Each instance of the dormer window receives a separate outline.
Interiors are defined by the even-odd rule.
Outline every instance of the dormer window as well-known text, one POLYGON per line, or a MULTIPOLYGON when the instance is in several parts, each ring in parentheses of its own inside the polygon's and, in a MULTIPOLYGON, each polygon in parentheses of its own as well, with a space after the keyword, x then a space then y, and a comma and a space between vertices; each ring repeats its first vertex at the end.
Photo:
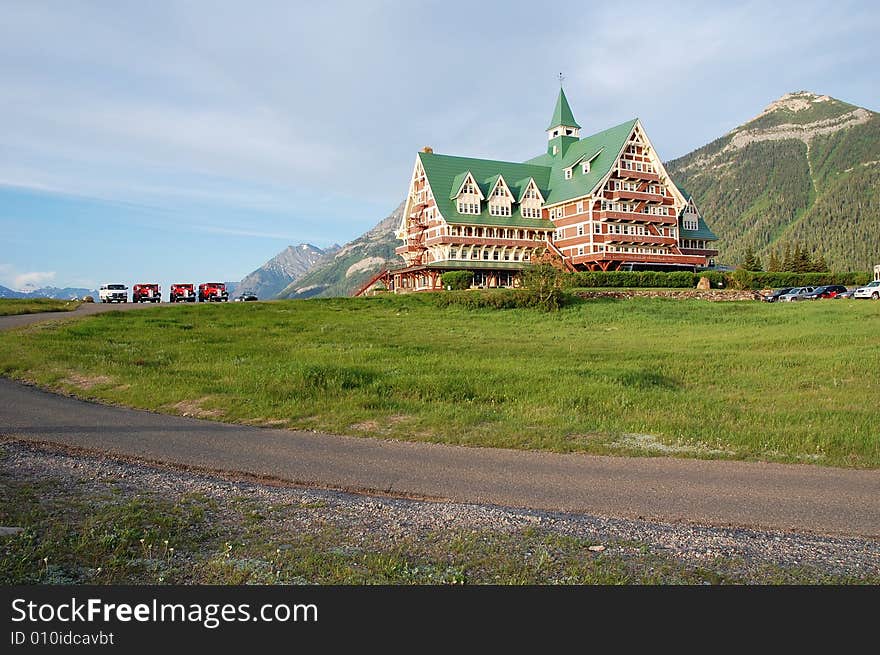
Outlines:
POLYGON ((685 230, 690 230, 694 231, 698 229, 699 223, 698 215, 695 208, 691 202, 685 208, 682 220, 682 225, 685 230))
POLYGON ((466 202, 462 201, 458 201, 457 205, 457 209, 460 214, 479 215, 481 212, 479 203, 466 202))
POLYGON ((543 197, 540 193, 533 179, 530 179, 524 191, 520 197, 520 210, 523 218, 540 219, 542 216, 541 206, 544 201, 543 197))
POLYGON ((499 176, 490 194, 489 201, 489 213, 493 216, 512 216, 512 204, 513 198, 503 178, 499 176))
POLYGON ((588 161, 583 161, 581 165, 583 175, 584 174, 586 174, 590 172, 590 162, 588 161))
POLYGON ((481 203, 484 199, 483 194, 472 175, 468 171, 454 196, 450 196, 456 200, 456 207, 459 214, 478 215, 481 213, 482 209, 481 203))
POLYGON ((573 172, 571 168, 567 168, 564 172, 564 176, 566 180, 568 180, 572 178, 572 176, 573 172))

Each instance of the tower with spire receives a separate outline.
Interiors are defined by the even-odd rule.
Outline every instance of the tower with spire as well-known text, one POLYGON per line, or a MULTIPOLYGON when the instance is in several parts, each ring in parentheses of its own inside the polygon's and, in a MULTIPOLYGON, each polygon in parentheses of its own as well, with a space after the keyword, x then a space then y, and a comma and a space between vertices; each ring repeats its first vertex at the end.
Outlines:
POLYGON ((575 120, 561 84, 559 93, 553 114, 547 129, 548 141, 548 153, 552 156, 560 156, 564 155, 569 146, 579 140, 581 127, 575 120))
POLYGON ((403 265, 378 273, 357 292, 367 294, 381 281, 384 289, 400 293, 443 289, 442 274, 449 271, 472 271, 472 286, 480 288, 519 286, 523 283, 523 272, 537 262, 551 261, 570 271, 661 270, 697 270, 714 265, 716 238, 692 198, 675 185, 637 117, 583 137, 564 91, 560 74, 558 96, 547 129, 547 149, 525 161, 507 161, 440 154, 427 147, 417 154, 396 235, 402 242, 396 249, 403 265))

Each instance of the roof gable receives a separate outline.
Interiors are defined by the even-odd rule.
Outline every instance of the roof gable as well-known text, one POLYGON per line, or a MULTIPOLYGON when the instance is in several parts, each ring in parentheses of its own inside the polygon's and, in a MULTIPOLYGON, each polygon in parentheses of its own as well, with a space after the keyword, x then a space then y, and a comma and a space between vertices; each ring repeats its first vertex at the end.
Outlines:
POLYGON ((527 184, 530 179, 534 179, 541 193, 546 197, 550 168, 520 163, 470 158, 420 152, 418 156, 434 195, 440 215, 449 222, 479 223, 497 225, 517 225, 527 227, 547 227, 547 222, 540 219, 527 219, 522 217, 519 208, 515 208, 511 217, 499 217, 489 216, 487 207, 482 215, 460 215, 453 201, 470 173, 479 186, 486 186, 480 191, 485 195, 491 183, 492 187, 502 175, 506 185, 514 197, 518 197, 524 189, 521 185, 527 184))

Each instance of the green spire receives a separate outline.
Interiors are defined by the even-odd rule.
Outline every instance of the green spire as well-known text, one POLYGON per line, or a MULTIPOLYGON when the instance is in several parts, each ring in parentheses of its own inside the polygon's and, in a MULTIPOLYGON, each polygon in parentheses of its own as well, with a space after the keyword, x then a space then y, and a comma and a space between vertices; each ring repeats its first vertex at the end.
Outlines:
POLYGON ((572 112, 562 87, 560 87, 560 91, 551 121, 547 129, 551 129, 555 127, 562 126, 580 128, 581 126, 576 123, 572 112))

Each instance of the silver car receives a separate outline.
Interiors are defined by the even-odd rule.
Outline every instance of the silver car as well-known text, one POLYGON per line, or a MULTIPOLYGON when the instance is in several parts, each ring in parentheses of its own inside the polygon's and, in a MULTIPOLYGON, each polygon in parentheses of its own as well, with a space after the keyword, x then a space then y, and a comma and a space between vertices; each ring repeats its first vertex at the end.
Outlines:
POLYGON ((864 299, 869 298, 875 300, 880 299, 880 280, 875 280, 864 286, 860 287, 853 292, 853 298, 858 299, 864 299))
POLYGON ((784 302, 790 302, 804 300, 806 295, 810 293, 814 290, 814 287, 796 287, 787 293, 779 297, 777 301, 784 302))

